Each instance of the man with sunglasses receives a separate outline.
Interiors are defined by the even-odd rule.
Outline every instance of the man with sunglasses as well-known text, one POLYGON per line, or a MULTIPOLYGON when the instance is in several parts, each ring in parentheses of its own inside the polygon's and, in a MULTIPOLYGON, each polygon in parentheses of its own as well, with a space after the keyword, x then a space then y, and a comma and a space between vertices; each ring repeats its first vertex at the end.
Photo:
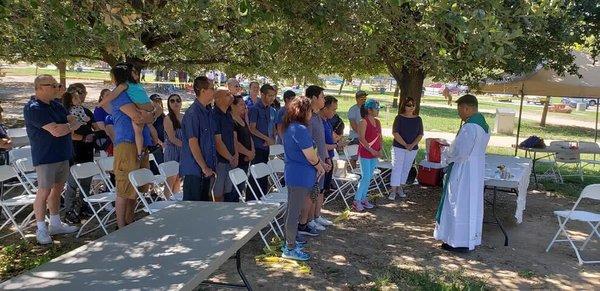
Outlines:
POLYGON ((78 228, 61 222, 59 213, 60 197, 69 173, 69 161, 73 156, 73 146, 71 138, 71 133, 81 125, 56 99, 62 87, 51 75, 40 75, 34 80, 35 96, 24 106, 24 114, 26 129, 31 144, 32 160, 37 176, 38 188, 34 205, 34 211, 37 223, 36 240, 41 244, 48 244, 53 243, 51 235, 76 232, 78 228), (48 228, 45 223, 46 208, 50 211, 50 224, 48 228))
MULTIPOLYGON (((156 130, 159 141, 164 144, 165 140, 164 120, 165 118, 163 103, 162 99, 159 94, 153 94, 149 96, 155 108, 159 109, 159 114, 153 123, 153 125, 156 130)), ((163 147, 156 145, 153 148, 152 153, 158 165, 164 162, 164 158, 163 147)), ((150 169, 155 175, 159 175, 159 171, 155 163, 150 163, 150 169)), ((174 99, 170 100, 173 101, 174 99)))

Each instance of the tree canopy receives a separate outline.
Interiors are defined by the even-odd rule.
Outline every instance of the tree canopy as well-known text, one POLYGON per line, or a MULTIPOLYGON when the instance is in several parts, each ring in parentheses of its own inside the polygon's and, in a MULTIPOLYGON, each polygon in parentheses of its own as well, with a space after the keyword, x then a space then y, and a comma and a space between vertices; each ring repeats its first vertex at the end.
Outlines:
POLYGON ((411 97, 419 101, 424 77, 442 80, 453 80, 472 85, 487 77, 495 77, 505 73, 517 74, 531 71, 540 63, 562 72, 576 72, 570 52, 575 47, 586 49, 595 54, 599 53, 600 5, 594 1, 516 0, 475 0, 453 1, 429 0, 223 0, 219 1, 197 0, 29 0, 4 0, 0 6, 0 58, 9 61, 52 62, 63 60, 102 60, 111 64, 127 60, 142 66, 177 67, 192 65, 219 68, 231 73, 258 74, 274 78, 297 77, 316 79, 319 74, 339 74, 349 80, 352 76, 387 72, 395 78, 400 86, 402 98, 411 97))

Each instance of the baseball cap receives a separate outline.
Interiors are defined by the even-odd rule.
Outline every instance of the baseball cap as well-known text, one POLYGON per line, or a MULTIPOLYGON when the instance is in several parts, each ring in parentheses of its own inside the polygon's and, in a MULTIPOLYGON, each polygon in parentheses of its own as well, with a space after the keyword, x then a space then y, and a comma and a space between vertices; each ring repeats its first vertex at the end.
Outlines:
POLYGON ((464 104, 472 106, 478 106, 478 101, 476 97, 470 94, 465 94, 456 100, 455 102, 460 105, 460 104, 464 104))
POLYGON ((369 99, 365 102, 364 107, 366 109, 379 110, 380 106, 379 107, 379 102, 374 99, 369 99))
POLYGON ((363 90, 358 90, 355 94, 355 98, 364 97, 368 96, 368 94, 363 90))

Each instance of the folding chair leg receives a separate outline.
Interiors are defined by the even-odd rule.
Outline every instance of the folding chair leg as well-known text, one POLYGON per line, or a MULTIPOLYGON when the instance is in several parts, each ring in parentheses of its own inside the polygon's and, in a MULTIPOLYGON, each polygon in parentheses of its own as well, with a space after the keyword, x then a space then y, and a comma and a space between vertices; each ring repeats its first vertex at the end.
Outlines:
POLYGON ((17 229, 18 233, 19 232, 23 239, 25 239, 25 237, 24 233, 21 228, 19 224, 16 222, 14 217, 7 207, 8 206, 2 205, 2 208, 3 210, 9 218, 10 220, 17 229))
POLYGON ((594 235, 595 233, 600 239, 600 234, 598 231, 599 225, 600 227, 600 222, 598 222, 595 226, 590 222, 588 222, 588 223, 592 229, 592 231, 581 247, 580 250, 584 250, 586 246, 591 239, 594 235))
POLYGON ((270 246, 267 241, 265 236, 262 231, 261 229, 259 232, 259 233, 266 247, 269 251, 271 250, 270 246))
POLYGON ((564 226, 561 221, 560 217, 557 217, 559 224, 559 228, 556 233, 555 235, 548 246, 546 250, 546 252, 549 252, 550 249, 560 234, 564 227, 564 226))

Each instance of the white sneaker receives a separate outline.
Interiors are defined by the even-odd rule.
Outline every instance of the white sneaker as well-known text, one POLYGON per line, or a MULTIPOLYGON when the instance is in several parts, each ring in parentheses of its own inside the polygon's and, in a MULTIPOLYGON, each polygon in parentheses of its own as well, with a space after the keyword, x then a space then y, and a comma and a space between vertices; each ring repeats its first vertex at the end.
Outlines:
POLYGON ((320 231, 324 231, 326 228, 322 225, 316 222, 314 221, 316 220, 313 220, 309 222, 308 225, 313 228, 320 231))
POLYGON ((395 200, 396 196, 396 193, 395 192, 391 192, 388 197, 389 200, 395 200))
POLYGON ((333 222, 326 219, 321 216, 320 216, 315 219, 315 220, 317 223, 323 226, 329 226, 333 225, 333 222))
POLYGON ((53 241, 49 234, 47 229, 37 229, 36 234, 36 239, 38 243, 42 245, 51 244, 53 243, 53 241))
POLYGON ((66 224, 62 222, 58 225, 54 225, 50 224, 49 229, 49 233, 50 235, 63 234, 67 234, 76 232, 79 228, 76 226, 72 226, 66 224))

